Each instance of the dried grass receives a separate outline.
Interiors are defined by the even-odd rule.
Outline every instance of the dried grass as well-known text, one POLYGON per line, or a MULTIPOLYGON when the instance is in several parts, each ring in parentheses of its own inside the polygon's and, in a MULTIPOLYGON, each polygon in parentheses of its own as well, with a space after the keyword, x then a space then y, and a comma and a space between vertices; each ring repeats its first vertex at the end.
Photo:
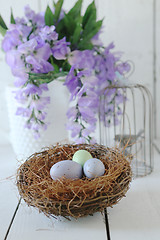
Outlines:
POLYGON ((123 151, 121 151, 117 148, 107 148, 101 145, 95 144, 96 145, 78 144, 80 145, 72 144, 66 144, 62 145, 58 144, 39 153, 35 153, 24 162, 19 168, 17 172, 17 184, 19 192, 22 197, 28 205, 38 208, 40 212, 44 213, 48 216, 56 216, 60 215, 64 217, 70 216, 77 218, 88 215, 91 215, 95 212, 102 212, 105 207, 110 207, 117 203, 125 194, 129 188, 129 184, 132 178, 130 163, 129 157, 124 156, 123 151), (105 173, 103 176, 92 179, 88 179, 84 175, 82 179, 74 180, 64 178, 56 181, 52 180, 50 176, 50 169, 54 163, 62 160, 71 159, 74 153, 80 149, 85 149, 90 152, 92 156, 100 159, 105 165, 105 173))

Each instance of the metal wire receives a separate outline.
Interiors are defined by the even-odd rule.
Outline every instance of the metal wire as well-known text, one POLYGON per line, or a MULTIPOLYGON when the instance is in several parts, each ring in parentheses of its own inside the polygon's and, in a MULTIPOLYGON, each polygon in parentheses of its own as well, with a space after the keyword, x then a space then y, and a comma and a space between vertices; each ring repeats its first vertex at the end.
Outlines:
POLYGON ((108 146, 116 146, 123 147, 127 145, 125 150, 125 154, 132 154, 133 157, 132 162, 132 169, 134 177, 140 177, 147 175, 151 173, 153 169, 153 111, 153 107, 152 98, 149 90, 145 86, 137 84, 138 85, 124 86, 110 86, 105 89, 104 94, 101 95, 100 99, 101 101, 99 113, 99 143, 108 146), (115 97, 113 104, 113 113, 112 118, 113 126, 107 127, 105 123, 106 123, 109 116, 106 110, 108 102, 107 100, 108 96, 108 93, 111 89, 116 91, 113 91, 115 95, 120 91, 123 96, 123 102, 119 106, 121 109, 121 116, 119 116, 119 124, 116 123, 117 119, 116 104, 115 97))

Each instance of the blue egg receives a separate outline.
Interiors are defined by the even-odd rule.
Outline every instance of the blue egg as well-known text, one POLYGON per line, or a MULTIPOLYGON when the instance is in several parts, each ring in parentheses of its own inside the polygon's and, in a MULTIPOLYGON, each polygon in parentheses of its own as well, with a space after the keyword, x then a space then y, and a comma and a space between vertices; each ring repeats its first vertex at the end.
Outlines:
POLYGON ((104 175, 105 171, 105 167, 102 161, 96 158, 92 158, 88 160, 87 160, 84 165, 83 168, 84 173, 86 177, 90 178, 94 178, 104 175))
POLYGON ((64 160, 59 162, 58 162, 53 165, 50 170, 50 175, 53 180, 56 180, 64 177, 70 179, 78 179, 82 177, 83 171, 82 167, 81 165, 77 163, 72 161, 73 160, 64 160))

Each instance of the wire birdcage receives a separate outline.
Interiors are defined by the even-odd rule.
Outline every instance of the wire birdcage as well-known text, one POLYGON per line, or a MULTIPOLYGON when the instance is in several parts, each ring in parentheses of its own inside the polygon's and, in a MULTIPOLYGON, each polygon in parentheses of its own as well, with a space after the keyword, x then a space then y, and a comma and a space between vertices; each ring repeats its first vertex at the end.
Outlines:
POLYGON ((125 150, 124 154, 132 156, 132 169, 134 177, 138 177, 147 175, 151 173, 153 169, 153 120, 152 122, 153 110, 152 98, 149 90, 145 86, 137 84, 132 86, 110 86, 106 88, 104 94, 100 97, 99 120, 99 143, 108 146, 118 146, 124 148, 125 146, 125 150), (120 100, 118 105, 116 99, 120 95, 120 100))

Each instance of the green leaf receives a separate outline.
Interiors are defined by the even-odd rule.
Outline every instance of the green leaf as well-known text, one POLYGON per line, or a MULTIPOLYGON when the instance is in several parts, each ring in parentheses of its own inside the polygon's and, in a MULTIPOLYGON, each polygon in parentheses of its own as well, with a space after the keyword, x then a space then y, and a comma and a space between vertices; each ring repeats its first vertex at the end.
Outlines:
POLYGON ((2 36, 5 36, 7 30, 5 29, 1 26, 0 27, 0 32, 2 36))
POLYGON ((68 35, 72 36, 75 30, 76 26, 76 22, 70 15, 66 14, 65 13, 64 22, 68 35))
POLYGON ((94 18, 91 14, 91 16, 88 21, 83 32, 82 37, 84 38, 91 39, 100 29, 102 25, 103 21, 103 19, 96 22, 95 23, 94 18))
POLYGON ((15 20, 13 14, 12 8, 11 7, 11 11, 10 22, 11 24, 15 24, 15 20))
POLYGON ((88 49, 86 48, 91 49, 93 48, 92 42, 91 44, 91 39, 98 33, 102 25, 103 21, 104 20, 100 20, 98 21, 94 24, 94 28, 90 29, 92 30, 88 32, 78 45, 78 48, 81 50, 88 49))
POLYGON ((49 26, 52 26, 54 23, 54 16, 49 6, 47 6, 47 8, 45 12, 45 24, 49 26))
POLYGON ((96 26, 97 32, 99 31, 102 26, 103 22, 103 18, 102 20, 100 20, 96 22, 96 26))
POLYGON ((79 42, 82 30, 81 24, 79 23, 77 23, 75 30, 72 37, 72 41, 71 41, 73 45, 79 42))
POLYGON ((76 19, 81 15, 82 1, 83 0, 78 0, 71 10, 68 12, 68 16, 69 14, 72 18, 76 19))
POLYGON ((54 72, 58 73, 59 72, 59 68, 57 64, 56 65, 55 60, 53 56, 50 56, 49 61, 52 65, 54 68, 54 72))
POLYGON ((7 30, 8 29, 2 17, 1 16, 0 14, 0 25, 2 28, 7 30))
POLYGON ((63 31, 65 27, 64 19, 62 19, 61 21, 60 19, 60 23, 59 21, 56 27, 56 32, 59 34, 63 33, 63 31))
MULTIPOLYGON (((56 25, 56 31, 59 35, 59 39, 63 38, 65 36, 67 40, 71 42, 71 49, 72 47, 72 40, 76 38, 75 37, 74 33, 75 33, 77 36, 78 28, 77 31, 76 29, 77 27, 77 25, 80 25, 82 21, 82 18, 80 14, 81 10, 81 8, 82 0, 81 1, 77 1, 77 2, 73 8, 68 12, 70 13, 65 14, 64 18, 59 21, 56 25), (76 31, 76 34, 75 32, 75 29, 76 31)), ((75 40, 74 41, 75 43, 75 40)))
POLYGON ((42 74, 32 73, 28 73, 29 77, 29 81, 30 81, 34 83, 40 85, 38 84, 49 83, 56 79, 60 77, 64 77, 67 76, 68 72, 63 72, 55 73, 54 71, 50 71, 52 72, 42 74))
POLYGON ((91 49, 89 50, 93 49, 93 44, 89 41, 85 39, 81 41, 78 45, 78 49, 80 50, 91 49))
POLYGON ((99 20, 101 21, 97 21, 95 24, 94 29, 93 27, 92 31, 88 32, 87 37, 86 35, 86 39, 90 40, 92 38, 97 34, 101 27, 103 22, 103 20, 99 20))
POLYGON ((88 6, 88 9, 87 7, 86 11, 83 18, 82 23, 83 28, 84 28, 88 21, 91 16, 92 16, 93 20, 96 21, 96 7, 94 1, 88 6))
POLYGON ((91 15, 86 24, 84 28, 83 35, 82 33, 83 38, 87 36, 88 34, 88 33, 92 32, 95 27, 96 23, 94 15, 91 15))
POLYGON ((53 62, 50 64, 52 64, 54 68, 54 72, 57 73, 59 72, 59 68, 58 65, 53 62))
POLYGON ((55 12, 54 15, 55 22, 57 22, 59 18, 61 10, 64 0, 60 0, 56 3, 54 3, 55 12))

